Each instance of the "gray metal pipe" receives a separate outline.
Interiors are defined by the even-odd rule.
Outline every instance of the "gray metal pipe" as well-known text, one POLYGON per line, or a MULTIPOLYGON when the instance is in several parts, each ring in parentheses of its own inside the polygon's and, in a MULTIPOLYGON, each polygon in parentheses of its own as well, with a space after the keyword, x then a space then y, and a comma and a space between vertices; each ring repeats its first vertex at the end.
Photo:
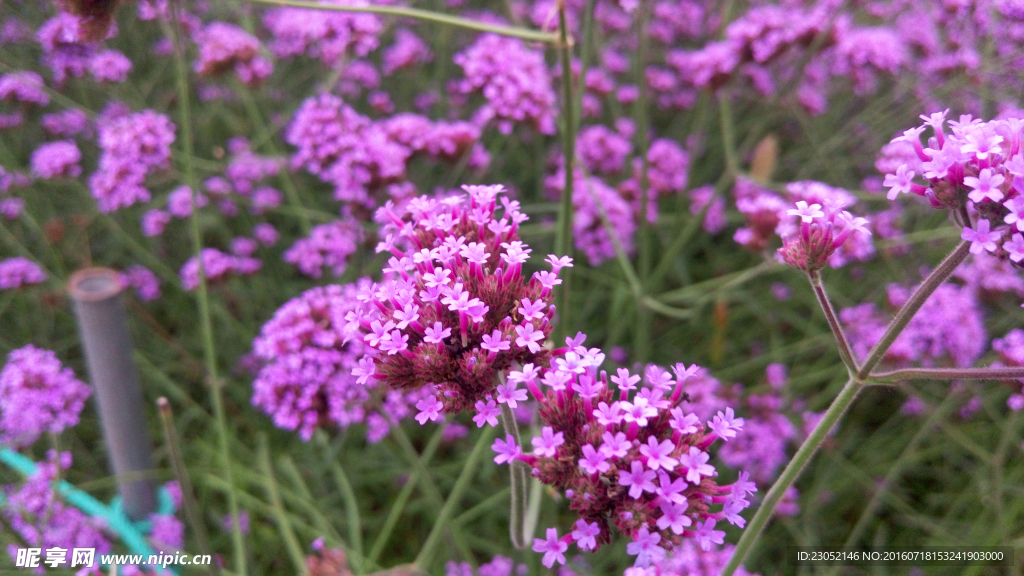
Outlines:
POLYGON ((124 301, 121 276, 117 271, 107 268, 87 268, 72 274, 68 289, 73 300, 86 358, 89 376, 94 388, 105 442, 125 512, 133 520, 143 519, 156 510, 155 486, 152 481, 137 476, 152 469, 151 449, 141 389, 132 356, 133 352, 124 301))

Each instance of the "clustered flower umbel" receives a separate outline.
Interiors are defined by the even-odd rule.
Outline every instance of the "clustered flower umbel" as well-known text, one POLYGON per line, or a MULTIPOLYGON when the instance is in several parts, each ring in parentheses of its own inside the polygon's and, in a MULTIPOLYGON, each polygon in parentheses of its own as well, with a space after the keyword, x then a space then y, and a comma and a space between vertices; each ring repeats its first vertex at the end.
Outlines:
POLYGON ((333 424, 342 427, 363 422, 368 425, 367 439, 374 443, 387 435, 391 424, 411 415, 413 407, 425 393, 421 391, 404 392, 396 389, 389 390, 372 380, 359 380, 357 375, 366 347, 359 333, 354 333, 346 315, 360 306, 356 296, 370 283, 367 278, 354 284, 315 287, 286 303, 263 328, 253 344, 255 355, 262 365, 255 381, 252 403, 272 416, 277 427, 296 431, 307 441, 316 429, 333 424))
POLYGON ((884 185, 890 189, 888 195, 890 201, 901 193, 909 192, 925 197, 933 207, 957 210, 968 209, 969 221, 963 222, 962 239, 971 242, 970 252, 977 255, 986 252, 1019 265, 1024 258, 1024 223, 1024 155, 1021 151, 1021 134, 1024 123, 1019 117, 985 122, 967 115, 949 123, 950 135, 945 132, 947 110, 921 117, 925 124, 908 130, 894 140, 910 143, 920 162, 919 166, 899 165, 895 173, 886 175, 884 185), (925 148, 919 138, 929 126, 933 132, 925 148), (913 168, 919 168, 927 184, 921 184, 913 180, 918 173, 913 168))
POLYGON ((90 387, 77 379, 71 369, 63 366, 54 352, 29 345, 13 351, 8 355, 7 362, 0 374, 0 442, 16 447, 31 445, 45 432, 57 433, 78 423, 79 415, 92 391, 90 387))
POLYGON ((496 462, 524 461, 542 481, 564 491, 580 517, 571 533, 559 538, 557 528, 548 528, 545 539, 536 539, 533 550, 544 553, 543 564, 564 563, 569 543, 575 541, 581 550, 592 550, 610 541, 612 525, 633 539, 628 548, 641 567, 660 559, 685 537, 695 537, 704 549, 721 542, 725 533, 714 528, 721 519, 742 524, 739 513, 750 504, 745 495, 756 490, 745 474, 732 486, 718 486, 707 449, 715 440, 733 438, 744 422, 728 408, 706 424, 684 408, 684 383, 698 368, 676 366, 676 379, 656 365, 646 369, 646 386, 637 386, 641 378, 622 369, 610 380, 619 390, 609 388, 607 373, 598 370, 605 356, 599 349, 583 347, 584 334, 566 340, 566 347, 552 350, 544 345, 553 329, 553 291, 561 268, 571 266, 571 258, 548 256, 552 269, 524 277, 521 269, 531 251, 517 236, 518 225, 526 219, 516 202, 500 196, 503 186, 463 186, 468 196, 412 199, 402 211, 390 203, 377 212, 385 222, 378 250, 392 253, 383 282, 365 285, 358 293, 358 308, 347 313, 346 339, 362 333, 366 352, 352 373, 362 383, 430 393, 416 404, 420 423, 472 408, 476 424, 496 426, 502 403, 512 410, 531 396, 540 404, 542 435, 533 439, 534 451, 525 455, 510 434, 495 442, 496 462), (505 210, 500 218, 496 212, 499 199, 505 210), (721 512, 710 511, 713 505, 723 505, 721 512))

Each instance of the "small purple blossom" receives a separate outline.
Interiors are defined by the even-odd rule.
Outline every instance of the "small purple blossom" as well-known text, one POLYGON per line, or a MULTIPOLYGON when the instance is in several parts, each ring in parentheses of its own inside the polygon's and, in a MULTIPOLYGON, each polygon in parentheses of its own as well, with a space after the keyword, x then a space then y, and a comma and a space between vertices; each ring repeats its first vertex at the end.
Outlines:
POLYGON ((545 567, 550 568, 554 565, 556 561, 560 564, 565 564, 566 560, 564 553, 568 548, 568 544, 559 538, 557 528, 546 528, 546 539, 535 538, 532 549, 536 552, 540 552, 544 553, 542 561, 545 567))

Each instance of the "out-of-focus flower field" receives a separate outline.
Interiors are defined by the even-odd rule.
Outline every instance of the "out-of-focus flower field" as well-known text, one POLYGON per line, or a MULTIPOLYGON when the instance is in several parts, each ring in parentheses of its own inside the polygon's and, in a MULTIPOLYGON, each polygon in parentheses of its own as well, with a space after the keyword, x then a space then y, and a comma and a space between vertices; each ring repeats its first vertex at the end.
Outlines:
MULTIPOLYGON (((1019 0, 505 0, 321 0, 0 0, 0 546, 3 573, 159 575, 171 571, 144 565, 15 567, 20 549, 94 548, 98 555, 146 550, 212 555, 211 566, 171 566, 180 574, 661 575, 891 573, 884 567, 794 566, 788 546, 1024 546, 1024 149, 1024 3, 1019 0), (115 477, 68 282, 76 270, 113 268, 123 286, 133 347, 115 351, 136 366, 148 430, 122 433, 152 453, 152 467, 115 477), (140 518, 122 519, 117 485, 142 479, 160 502, 140 518), (83 493, 95 498, 112 516, 81 504, 83 493)), ((937 574, 997 574, 981 565, 890 568, 937 574)))

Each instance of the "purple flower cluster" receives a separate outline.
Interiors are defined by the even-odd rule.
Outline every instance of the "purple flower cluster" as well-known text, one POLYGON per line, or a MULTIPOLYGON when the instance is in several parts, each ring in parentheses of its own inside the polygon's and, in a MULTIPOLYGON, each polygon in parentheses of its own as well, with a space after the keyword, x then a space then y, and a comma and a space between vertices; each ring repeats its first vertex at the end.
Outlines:
POLYGON ((345 317, 362 306, 356 297, 371 284, 367 279, 354 284, 313 288, 285 304, 263 328, 253 344, 255 356, 264 363, 254 382, 253 404, 270 414, 278 427, 297 431, 304 440, 308 440, 316 428, 332 424, 343 427, 362 422, 368 423, 368 440, 378 441, 388 434, 390 425, 410 415, 414 406, 425 394, 416 392, 405 393, 376 386, 373 379, 360 378, 366 346, 345 317))
POLYGON ((746 220, 746 225, 735 232, 734 240, 750 249, 759 251, 766 249, 775 235, 782 236, 783 246, 778 253, 780 260, 807 271, 819 270, 826 265, 840 267, 853 260, 868 260, 876 251, 870 240, 869 218, 856 217, 846 210, 857 200, 845 190, 814 181, 793 182, 785 186, 785 197, 763 188, 748 180, 739 179, 733 191, 738 209, 746 220))
MULTIPOLYGON (((961 367, 970 367, 985 350, 987 335, 983 320, 984 316, 973 289, 945 283, 934 292, 895 341, 884 357, 884 361, 896 367, 905 367, 917 363, 925 366, 950 365, 961 367)), ((883 313, 872 302, 840 310, 840 318, 844 325, 854 354, 861 359, 865 358, 871 347, 879 341, 886 328, 890 314, 883 313)), ((887 291, 889 306, 897 310, 909 297, 913 290, 897 284, 890 284, 887 291)))
POLYGON ((81 135, 89 135, 91 132, 91 122, 88 116, 80 109, 74 108, 55 113, 47 114, 43 115, 40 123, 44 130, 55 136, 69 138, 81 135))
POLYGON ((98 170, 91 176, 89 186, 101 212, 111 212, 140 201, 145 202, 150 200, 150 192, 144 187, 146 176, 155 171, 166 167, 170 157, 170 145, 174 140, 175 125, 164 115, 151 110, 114 118, 106 123, 99 124, 99 141, 101 152, 98 170))
POLYGON ((395 31, 395 40, 393 45, 384 50, 382 57, 382 65, 381 70, 384 75, 390 75, 399 70, 425 64, 431 61, 434 55, 426 43, 413 32, 406 28, 400 28, 395 31))
MULTIPOLYGON (((701 548, 691 540, 684 540, 675 550, 672 554, 659 563, 646 568, 635 567, 626 570, 623 576, 678 576, 682 575, 693 576, 716 576, 720 574, 732 556, 735 547, 731 545, 725 545, 721 547, 701 548)), ((737 576, 754 576, 741 565, 734 573, 737 576)))
POLYGON ((47 278, 47 275, 38 265, 31 261, 22 257, 15 257, 0 261, 0 290, 7 289, 14 289, 26 286, 43 283, 47 278))
POLYGON ((35 72, 27 71, 17 71, 0 76, 0 99, 16 102, 28 103, 43 106, 49 105, 50 97, 44 89, 45 85, 41 76, 35 72))
MULTIPOLYGON (((265 12, 263 21, 273 37, 269 44, 270 51, 279 58, 302 55, 318 58, 325 65, 333 68, 343 63, 352 55, 363 57, 378 47, 378 36, 383 29, 383 23, 379 17, 372 14, 314 10, 298 8, 283 7, 265 12)), ((368 5, 364 0, 337 0, 329 3, 338 3, 350 5, 368 5)))
POLYGON ((494 557, 491 561, 480 565, 476 570, 467 562, 457 563, 453 561, 448 562, 445 567, 445 576, 524 576, 527 572, 527 566, 523 564, 517 564, 510 558, 504 557, 499 555, 494 557))
MULTIPOLYGON (((72 460, 70 451, 58 454, 51 450, 46 461, 38 464, 36 471, 20 486, 6 486, 1 490, 6 498, 5 506, 0 511, 11 528, 29 545, 42 548, 95 548, 97 556, 111 552, 111 543, 103 531, 105 524, 102 520, 96 519, 65 503, 57 495, 53 487, 63 475, 61 471, 70 468, 72 460)), ((13 545, 8 548, 8 553, 15 559, 18 547, 13 545)))
MULTIPOLYGON (((260 260, 254 258, 230 255, 213 248, 204 248, 201 253, 204 273, 208 282, 215 283, 222 281, 233 275, 252 275, 260 269, 262 264, 260 260)), ((199 286, 199 262, 195 256, 192 256, 181 269, 180 274, 183 287, 187 290, 193 290, 199 286)))
MULTIPOLYGON (((368 194, 405 180, 407 161, 415 154, 421 152, 438 159, 457 160, 477 142, 479 130, 465 123, 435 123, 411 113, 376 122, 358 113, 336 96, 326 93, 306 100, 296 113, 286 132, 285 140, 298 148, 291 160, 293 168, 301 167, 336 187, 334 198, 371 207, 377 205, 368 194)), ((404 187, 392 188, 391 193, 402 197, 404 187)))
POLYGON ((237 26, 223 22, 212 22, 194 34, 193 39, 199 44, 199 55, 193 69, 199 74, 211 76, 233 69, 242 82, 250 86, 258 84, 272 73, 273 67, 271 62, 259 55, 260 44, 258 39, 237 26))
POLYGON ((67 140, 63 141, 45 143, 38 147, 33 153, 30 160, 33 175, 38 178, 48 179, 53 178, 75 178, 81 175, 82 170, 80 165, 81 153, 74 141, 67 140))
POLYGON ((886 175, 884 185, 890 189, 888 195, 890 201, 901 193, 912 193, 925 197, 933 207, 962 211, 970 220, 963 222, 962 239, 971 242, 970 252, 974 254, 990 253, 1001 259, 1008 258, 1017 265, 1024 259, 1024 155, 1021 149, 1021 138, 1024 121, 1014 117, 986 122, 965 115, 949 123, 950 135, 945 132, 947 110, 922 117, 923 125, 906 131, 895 140, 910 143, 919 160, 924 185, 915 181, 916 171, 911 169, 908 163, 901 164, 894 173, 886 175), (921 135, 928 128, 934 131, 925 148, 920 141, 921 135))
POLYGON ((482 127, 493 120, 502 134, 509 134, 515 124, 524 123, 545 134, 553 134, 555 130, 555 107, 556 97, 551 84, 551 76, 545 63, 543 53, 529 48, 519 39, 484 33, 474 43, 454 57, 455 63, 461 66, 466 77, 453 86, 456 92, 465 95, 480 93, 487 101, 474 115, 473 122, 482 127))
POLYGON ((675 377, 655 365, 648 366, 641 386, 641 377, 621 368, 610 379, 605 371, 597 372, 605 356, 597 349, 586 349, 581 335, 569 340, 563 356, 552 360, 549 370, 529 365, 509 373, 509 382, 523 382, 540 404, 540 416, 545 424, 541 436, 532 438, 533 452, 526 455, 509 439, 495 443, 496 461, 519 460, 532 467, 534 476, 562 491, 580 517, 571 533, 559 538, 556 528, 548 528, 544 539, 535 539, 533 550, 544 553, 544 565, 565 561, 564 552, 572 541, 582 550, 593 550, 610 541, 611 527, 633 538, 626 551, 636 557, 636 565, 642 568, 661 561, 686 538, 694 538, 705 551, 714 543, 721 544, 725 533, 714 528, 722 520, 742 526, 746 521, 738 514, 751 504, 746 497, 757 490, 744 471, 734 485, 720 486, 707 449, 717 440, 734 439, 745 424, 729 407, 706 422, 688 409, 683 391, 699 367, 674 366, 675 377), (713 505, 723 505, 720 511, 712 512, 713 505))
MULTIPOLYGON (((43 50, 43 61, 52 71, 57 84, 63 84, 68 77, 81 78, 89 71, 97 81, 124 81, 131 65, 130 61, 122 54, 114 50, 98 51, 96 43, 87 41, 88 31, 84 29, 80 18, 66 12, 59 12, 58 15, 46 21, 35 34, 43 50)), ((116 27, 110 27, 108 37, 116 35, 116 27)))
POLYGON ((332 223, 317 226, 312 229, 308 238, 299 239, 283 254, 283 260, 299 268, 302 273, 314 278, 320 278, 325 267, 329 269, 334 276, 341 276, 347 267, 348 258, 359 247, 363 234, 358 222, 351 220, 339 220, 332 223))
POLYGON ((654 365, 646 370, 646 386, 637 386, 642 378, 623 369, 611 378, 619 393, 608 387, 608 374, 597 370, 606 357, 599 349, 583 347, 584 335, 566 339, 566 347, 554 350, 544 345, 551 331, 553 287, 561 282, 557 273, 572 262, 569 258, 548 257, 552 270, 524 277, 521 269, 532 251, 516 237, 518 225, 526 219, 515 202, 501 196, 502 186, 464 186, 467 195, 412 199, 400 213, 391 202, 376 213, 383 225, 378 252, 392 252, 383 282, 362 284, 345 314, 344 341, 364 343, 364 353, 351 373, 361 385, 422 392, 416 417, 421 424, 439 419, 442 414, 473 410, 475 424, 496 426, 502 405, 514 410, 531 398, 539 402, 543 428, 531 454, 524 454, 511 436, 495 441, 496 462, 524 461, 542 481, 564 492, 580 516, 572 533, 559 538, 557 528, 549 528, 532 548, 544 554, 543 564, 566 563, 564 554, 573 540, 583 550, 592 550, 610 540, 612 524, 634 540, 628 547, 641 567, 661 560, 683 537, 695 537, 706 548, 725 534, 714 527, 720 519, 743 524, 739 513, 750 504, 745 497, 756 489, 744 474, 735 486, 718 487, 707 449, 717 439, 735 438, 744 421, 727 408, 705 423, 682 406, 684 384, 698 369, 676 366, 677 379, 654 365), (720 513, 709 510, 716 503, 724 506, 720 513), (496 213, 499 197, 505 212, 496 213))
POLYGON ((532 251, 518 239, 518 227, 527 217, 519 211, 519 202, 500 197, 505 213, 499 218, 496 208, 503 186, 464 186, 467 194, 440 199, 421 197, 411 200, 401 212, 390 202, 376 213, 383 224, 378 252, 392 252, 382 283, 365 285, 358 295, 359 307, 348 314, 352 333, 362 329, 367 348, 358 373, 361 382, 380 381, 392 388, 410 390, 429 389, 431 401, 420 406, 421 416, 436 421, 441 410, 454 414, 490 402, 498 395, 496 375, 514 364, 544 364, 550 353, 540 346, 550 333, 552 288, 561 282, 556 273, 569 262, 551 257, 552 272, 539 272, 528 278, 522 276, 522 266, 532 251))
MULTIPOLYGON (((796 83, 796 102, 812 113, 819 114, 826 109, 830 78, 848 77, 859 95, 875 90, 879 75, 895 76, 907 67, 910 53, 907 44, 895 28, 854 26, 850 14, 838 12, 836 2, 822 1, 805 8, 798 5, 756 5, 727 25, 724 39, 709 42, 697 51, 670 47, 665 58, 666 67, 653 66, 647 70, 647 79, 662 107, 691 107, 696 100, 696 91, 707 88, 718 89, 736 76, 748 82, 755 91, 764 96, 777 95, 780 86, 796 83), (797 65, 804 56, 808 61, 803 65, 797 65)), ((715 29, 719 24, 713 23, 706 29, 715 29)))
POLYGON ((17 447, 30 445, 45 432, 57 433, 70 426, 77 424, 80 413, 92 389, 77 379, 71 369, 64 367, 53 352, 29 345, 13 351, 8 355, 7 363, 0 373, 0 442, 17 447))
MULTIPOLYGON (((626 199, 615 189, 596 176, 585 176, 582 170, 576 170, 574 174, 573 195, 573 236, 575 248, 585 254, 591 266, 596 266, 616 255, 616 242, 627 255, 634 253, 633 236, 636 229, 634 210, 626 199), (614 240, 609 234, 609 228, 614 232, 614 240)), ((559 197, 564 190, 565 180, 564 168, 545 179, 545 189, 550 197, 559 197)))
POLYGON ((122 284, 127 287, 131 287, 135 289, 137 297, 143 301, 152 301, 160 298, 161 292, 158 279, 154 273, 146 267, 139 265, 135 265, 130 267, 121 273, 122 284))

